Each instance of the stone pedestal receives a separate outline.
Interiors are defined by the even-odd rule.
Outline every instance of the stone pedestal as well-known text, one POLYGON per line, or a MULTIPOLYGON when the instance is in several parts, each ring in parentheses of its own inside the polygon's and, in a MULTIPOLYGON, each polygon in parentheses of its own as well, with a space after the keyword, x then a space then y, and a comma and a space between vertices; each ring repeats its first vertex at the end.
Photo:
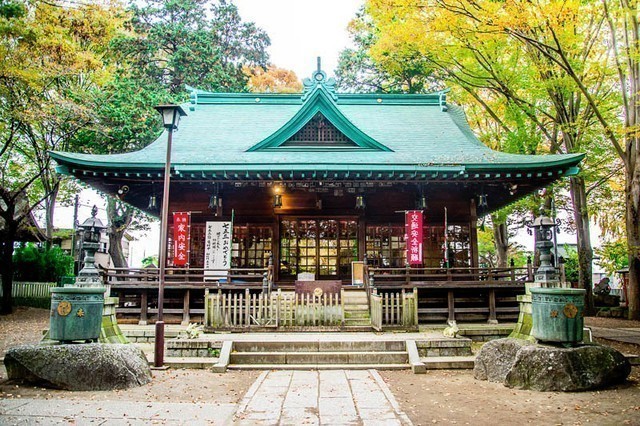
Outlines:
POLYGON ((540 283, 525 283, 525 294, 517 296, 517 301, 518 299, 520 309, 518 321, 513 331, 509 336, 511 338, 523 339, 532 342, 536 342, 536 339, 531 334, 533 326, 532 311, 532 304, 531 287, 539 287, 540 283))
POLYGON ((100 343, 129 343, 128 339, 123 334, 118 325, 116 318, 116 307, 118 304, 119 299, 115 297, 105 297, 102 319, 102 324, 99 339, 100 343))

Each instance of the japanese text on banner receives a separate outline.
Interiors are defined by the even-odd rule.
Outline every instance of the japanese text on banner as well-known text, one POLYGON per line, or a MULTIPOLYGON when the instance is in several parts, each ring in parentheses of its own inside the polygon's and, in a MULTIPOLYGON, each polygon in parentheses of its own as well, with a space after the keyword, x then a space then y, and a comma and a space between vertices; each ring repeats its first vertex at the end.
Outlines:
POLYGON ((232 234, 232 222, 206 222, 205 251, 204 268, 205 266, 205 277, 209 279, 221 278, 226 277, 226 272, 230 269, 232 234))
POLYGON ((190 240, 190 212, 173 212, 173 235, 174 245, 173 262, 174 266, 189 266, 190 240))
POLYGON ((423 262, 423 213, 419 210, 414 210, 405 212, 405 228, 406 236, 407 258, 409 265, 421 265, 423 262))

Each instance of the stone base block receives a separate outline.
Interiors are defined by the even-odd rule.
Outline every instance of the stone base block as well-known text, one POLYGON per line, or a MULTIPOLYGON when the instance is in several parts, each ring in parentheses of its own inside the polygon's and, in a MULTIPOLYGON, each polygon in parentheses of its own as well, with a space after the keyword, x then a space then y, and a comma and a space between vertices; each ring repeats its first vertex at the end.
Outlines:
POLYGON ((69 390, 88 391, 122 389, 139 386, 149 383, 152 378, 148 363, 141 349, 129 344, 107 344, 93 343, 91 344, 77 344, 27 345, 10 348, 6 353, 4 363, 10 380, 20 380, 40 386, 69 390))
POLYGON ((474 367, 474 375, 476 379, 500 382, 509 387, 542 391, 584 391, 602 388, 624 382, 630 373, 631 366, 628 360, 621 353, 610 347, 598 345, 585 345, 569 348, 535 344, 520 339, 506 338, 484 344, 476 359, 474 367))

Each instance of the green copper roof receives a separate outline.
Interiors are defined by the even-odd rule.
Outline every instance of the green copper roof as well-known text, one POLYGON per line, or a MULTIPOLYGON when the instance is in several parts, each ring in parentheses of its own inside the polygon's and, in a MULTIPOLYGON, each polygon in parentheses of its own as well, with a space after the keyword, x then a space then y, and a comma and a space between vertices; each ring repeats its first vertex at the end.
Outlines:
MULTIPOLYGON (((336 94, 333 88, 333 79, 327 79, 323 72, 317 71, 312 79, 306 79, 304 94, 218 94, 193 90, 191 104, 184 106, 189 116, 182 118, 173 138, 172 164, 178 173, 189 171, 276 171, 280 170, 391 171, 457 170, 461 173, 488 170, 527 170, 575 167, 584 154, 552 155, 517 155, 493 151, 480 142, 473 134, 461 108, 446 103, 446 93, 418 95, 336 94), (318 113, 353 142, 353 146, 337 148, 320 143, 304 147, 281 146, 318 113)), ((89 169, 128 171, 162 169, 165 160, 167 136, 166 132, 147 147, 131 153, 108 155, 54 152, 52 155, 61 166, 89 169)))

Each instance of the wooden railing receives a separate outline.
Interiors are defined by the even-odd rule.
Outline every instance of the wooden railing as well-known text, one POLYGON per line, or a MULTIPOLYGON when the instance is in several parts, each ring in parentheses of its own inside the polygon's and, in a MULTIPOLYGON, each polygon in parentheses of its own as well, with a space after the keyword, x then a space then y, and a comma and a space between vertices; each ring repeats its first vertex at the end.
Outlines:
POLYGON ((522 283, 533 279, 530 268, 525 267, 489 268, 474 268, 470 267, 460 268, 390 268, 368 267, 368 286, 373 287, 400 287, 409 288, 434 285, 438 283, 457 283, 461 285, 499 284, 508 282, 517 283, 522 283))
POLYGON ((205 327, 217 329, 222 328, 279 327, 340 326, 343 320, 343 309, 339 296, 335 294, 325 294, 318 296, 307 294, 284 293, 279 290, 270 294, 265 292, 258 294, 251 294, 248 289, 243 293, 229 294, 221 291, 211 292, 207 289, 205 293, 205 327))
MULTIPOLYGON (((272 284, 271 280, 273 275, 269 266, 265 268, 232 268, 228 270, 220 270, 197 268, 166 268, 165 273, 165 287, 178 286, 203 287, 216 285, 221 282, 228 285, 239 284, 251 285, 254 287, 272 284)), ((156 286, 159 278, 159 271, 155 268, 105 268, 104 272, 105 284, 122 288, 140 286, 156 286)))

